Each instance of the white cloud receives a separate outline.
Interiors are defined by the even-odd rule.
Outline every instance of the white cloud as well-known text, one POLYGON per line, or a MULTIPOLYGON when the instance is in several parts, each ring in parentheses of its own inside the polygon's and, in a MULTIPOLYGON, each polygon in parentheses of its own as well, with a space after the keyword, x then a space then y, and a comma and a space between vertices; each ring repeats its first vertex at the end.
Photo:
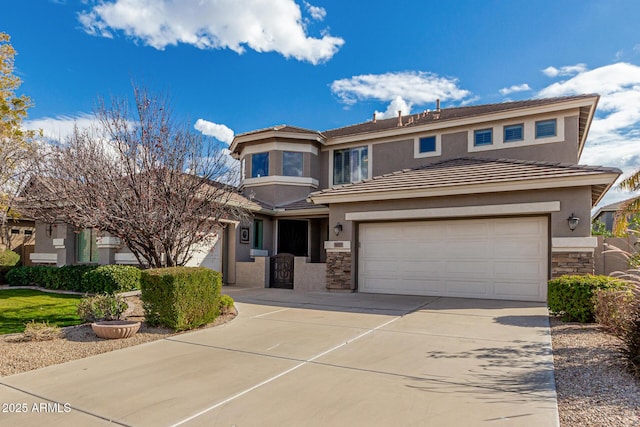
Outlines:
POLYGON ((63 142, 68 137, 72 135, 76 126, 80 129, 90 128, 95 125, 95 115, 84 113, 79 113, 76 115, 63 115, 51 118, 47 117, 39 119, 29 120, 22 121, 25 129, 34 130, 42 130, 44 139, 63 142))
POLYGON ((511 85, 513 86, 503 88, 499 90, 500 94, 505 95, 511 94, 511 93, 528 91, 532 90, 528 84, 524 83, 525 84, 517 85, 511 85))
POLYGON ((387 108, 385 112, 381 112, 377 111, 375 113, 377 118, 382 119, 397 117, 398 111, 402 111, 402 115, 406 115, 411 113, 412 104, 407 103, 402 97, 398 96, 391 101, 387 108))
POLYGON ((443 101, 450 100, 461 100, 470 95, 469 91, 462 89, 458 86, 458 80, 454 78, 441 77, 434 73, 407 71, 405 72, 393 72, 377 75, 373 74, 361 75, 334 81, 331 85, 332 92, 337 95, 344 104, 351 105, 364 100, 377 100, 391 103, 384 114, 397 115, 397 109, 394 105, 402 105, 409 110, 402 114, 409 114, 412 106, 433 103, 438 99, 443 101), (392 113, 395 107, 396 112, 392 113))
MULTIPOLYGON (((91 10, 79 13, 78 19, 88 34, 111 38, 118 32, 160 50, 170 45, 187 44, 203 49, 230 49, 240 54, 249 48, 259 52, 277 52, 286 57, 317 64, 330 59, 344 43, 344 39, 323 33, 321 39, 307 35, 300 7, 294 0, 112 0, 97 3, 91 10)), ((326 10, 306 3, 307 11, 315 21, 325 18, 326 10)))
POLYGON ((311 5, 311 4, 305 1, 304 4, 307 10, 313 19, 319 21, 323 21, 326 16, 326 11, 324 8, 311 5))
POLYGON ((570 76, 578 74, 585 71, 587 69, 586 64, 581 63, 571 66, 565 66, 558 68, 550 66, 541 71, 549 77, 557 77, 570 76))
MULTIPOLYGON (((588 93, 596 93, 601 96, 598 106, 581 159, 581 163, 617 167, 623 171, 623 176, 627 176, 640 168, 640 66, 620 62, 590 70, 584 69, 570 79, 554 83, 539 92, 539 97, 567 96, 588 93)), ((601 204, 614 202, 631 196, 628 192, 614 190, 609 192, 601 204)))
POLYGON ((219 124, 202 119, 198 119, 193 127, 205 135, 212 136, 218 140, 223 142, 229 145, 232 141, 234 136, 234 132, 230 128, 223 124, 219 124))

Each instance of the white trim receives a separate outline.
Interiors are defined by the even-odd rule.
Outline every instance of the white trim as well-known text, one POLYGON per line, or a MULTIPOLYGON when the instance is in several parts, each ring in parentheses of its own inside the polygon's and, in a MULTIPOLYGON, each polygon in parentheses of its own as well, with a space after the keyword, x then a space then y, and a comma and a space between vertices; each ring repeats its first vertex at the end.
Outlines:
MULTIPOLYGON (((372 177, 373 155, 373 143, 359 143, 346 147, 342 147, 329 150, 329 166, 328 177, 329 187, 331 187, 335 184, 333 183, 334 171, 334 162, 333 162, 335 150, 345 150, 354 148, 367 147, 367 156, 368 168, 367 172, 368 176, 364 179, 368 179, 372 177)), ((345 184, 337 184, 340 185, 347 185, 345 184)), ((360 182, 358 181, 352 181, 355 182, 360 182)))
POLYGON ((35 253, 35 252, 30 254, 29 258, 33 263, 50 264, 55 264, 57 263, 58 255, 57 253, 35 253))
POLYGON ((269 252, 268 250, 258 249, 250 249, 250 256, 251 258, 260 257, 267 257, 269 256, 269 252))
POLYGON ((345 214, 346 221, 372 221, 395 220, 428 219, 426 218, 451 218, 460 217, 531 214, 540 214, 560 211, 560 201, 550 201, 548 202, 540 202, 513 204, 491 205, 419 209, 398 210, 355 212, 349 212, 345 214))
POLYGON ((474 194, 513 191, 547 189, 567 187, 588 186, 601 184, 610 186, 620 174, 603 173, 597 176, 587 175, 559 178, 524 179, 519 181, 509 181, 494 183, 486 183, 469 185, 463 184, 423 189, 391 189, 384 191, 371 191, 359 193, 322 194, 310 195, 310 199, 315 203, 320 204, 348 202, 371 201, 401 199, 408 199, 467 194, 474 194))
POLYGON ((102 236, 104 237, 99 237, 96 239, 96 243, 98 248, 118 248, 121 246, 121 242, 119 238, 118 237, 108 236, 102 236))
POLYGON ((241 151, 241 157, 244 157, 249 154, 253 154, 272 151, 285 151, 309 153, 316 155, 318 155, 318 149, 316 146, 309 144, 282 142, 274 141, 276 142, 263 143, 244 147, 241 151))
POLYGON ((247 178, 243 180, 243 186, 259 186, 279 184, 281 185, 302 186, 309 186, 317 189, 319 185, 319 180, 308 177, 298 177, 275 175, 271 175, 267 176, 254 178, 247 178))
POLYGON ((598 245, 597 237, 556 237, 552 238, 552 252, 593 252, 598 245))
POLYGON ((134 254, 130 253, 116 253, 114 256, 114 260, 116 264, 133 264, 138 265, 139 263, 134 254))
MULTIPOLYGON (((442 121, 436 120, 425 125, 411 126, 402 128, 397 127, 383 131, 375 131, 353 135, 349 135, 341 137, 336 137, 326 141, 325 146, 333 146, 358 141, 362 142, 369 139, 378 139, 387 137, 391 137, 397 139, 402 136, 420 132, 436 132, 442 130, 467 126, 473 126, 477 127, 477 123, 486 123, 494 121, 506 121, 511 120, 518 121, 518 118, 562 111, 579 109, 581 107, 591 107, 591 110, 595 110, 595 106, 598 96, 591 98, 574 100, 552 104, 548 104, 532 107, 526 107, 493 113, 476 115, 459 119, 454 119, 442 121)), ((567 115, 573 115, 568 112, 567 115)))
POLYGON ((468 152, 477 152, 527 146, 561 142, 565 140, 565 118, 579 114, 579 110, 574 114, 569 114, 560 116, 554 115, 548 115, 531 118, 527 120, 513 120, 501 123, 488 124, 484 126, 480 125, 476 127, 468 129, 468 152), (535 138, 535 126, 536 122, 544 121, 556 119, 556 135, 551 137, 535 138), (518 124, 523 124, 523 141, 504 142, 504 127, 518 124), (474 144, 474 131, 484 129, 492 129, 492 144, 476 146, 474 144))
POLYGON ((324 249, 328 252, 351 252, 351 241, 347 240, 343 241, 324 241, 324 249))
POLYGON ((435 157, 440 156, 442 151, 441 134, 437 133, 438 134, 429 134, 419 135, 414 138, 414 158, 420 158, 435 157), (420 138, 432 137, 432 136, 436 138, 435 143, 435 151, 431 152, 426 152, 422 153, 419 151, 420 147, 420 138))
POLYGON ((64 249, 65 247, 65 239, 63 238, 56 238, 51 240, 55 249, 64 249))

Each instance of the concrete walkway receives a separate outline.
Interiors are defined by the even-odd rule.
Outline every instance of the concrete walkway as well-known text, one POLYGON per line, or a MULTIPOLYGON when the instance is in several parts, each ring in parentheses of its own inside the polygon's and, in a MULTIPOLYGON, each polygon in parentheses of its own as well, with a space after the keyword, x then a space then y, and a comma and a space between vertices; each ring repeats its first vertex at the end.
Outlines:
POLYGON ((240 315, 229 324, 9 377, 0 378, 0 404, 25 404, 26 413, 0 412, 0 425, 21 426, 94 426, 111 425, 148 426, 559 426, 558 419, 547 311, 543 304, 484 300, 356 294, 302 293, 283 290, 224 288, 236 300, 240 315))

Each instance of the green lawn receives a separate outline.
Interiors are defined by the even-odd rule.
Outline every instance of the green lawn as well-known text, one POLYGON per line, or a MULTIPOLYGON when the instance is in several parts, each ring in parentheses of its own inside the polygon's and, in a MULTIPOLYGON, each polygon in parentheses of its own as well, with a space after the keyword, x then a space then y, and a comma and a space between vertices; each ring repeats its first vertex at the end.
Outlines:
POLYGON ((37 322, 47 321, 50 325, 67 326, 83 323, 75 312, 82 296, 47 293, 34 290, 20 289, 0 290, 0 334, 24 332, 25 324, 33 320, 37 322))

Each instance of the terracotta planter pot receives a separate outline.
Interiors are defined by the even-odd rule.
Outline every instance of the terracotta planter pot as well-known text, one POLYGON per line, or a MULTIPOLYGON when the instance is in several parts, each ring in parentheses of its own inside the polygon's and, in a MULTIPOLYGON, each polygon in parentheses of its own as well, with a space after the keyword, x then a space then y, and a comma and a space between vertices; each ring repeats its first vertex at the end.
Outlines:
POLYGON ((128 338, 136 334, 140 327, 141 323, 136 321, 103 321, 97 322, 91 324, 92 329, 98 337, 108 339, 115 339, 128 338))

